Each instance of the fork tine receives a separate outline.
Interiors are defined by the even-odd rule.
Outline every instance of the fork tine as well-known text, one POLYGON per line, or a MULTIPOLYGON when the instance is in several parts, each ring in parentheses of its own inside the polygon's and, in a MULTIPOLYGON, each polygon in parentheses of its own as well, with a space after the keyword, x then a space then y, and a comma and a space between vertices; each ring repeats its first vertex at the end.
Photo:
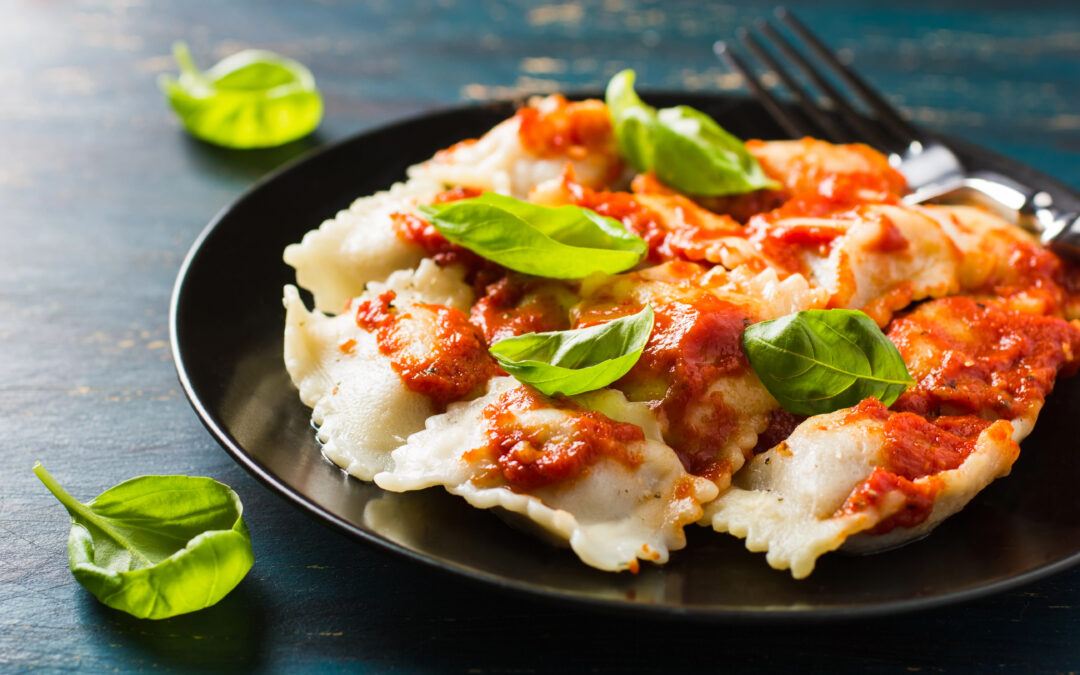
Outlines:
POLYGON ((768 22, 762 21, 759 25, 760 29, 788 60, 794 62, 804 74, 808 76, 815 85, 830 100, 848 125, 857 131, 858 139, 886 151, 902 151, 911 139, 905 139, 898 142, 881 133, 879 129, 868 123, 864 117, 850 105, 845 96, 823 77, 820 72, 781 35, 768 22))
POLYGON ((798 19, 786 8, 781 7, 776 10, 776 16, 805 42, 824 63, 830 67, 844 82, 861 96, 867 104, 892 131, 906 142, 917 139, 920 135, 916 129, 900 116, 893 106, 874 90, 851 69, 840 62, 830 50, 798 19))
POLYGON ((739 73, 754 97, 763 104, 770 116, 777 121, 787 134, 793 138, 798 138, 815 135, 815 130, 811 128, 804 122, 788 114, 774 96, 759 83, 753 73, 743 60, 730 50, 724 41, 717 41, 714 45, 714 53, 721 59, 734 71, 739 73))
MULTIPOLYGON (((745 29, 738 29, 736 35, 756 58, 775 73, 799 102, 801 110, 817 124, 825 133, 827 140, 836 143, 842 143, 850 140, 849 136, 842 131, 836 123, 822 112, 798 82, 764 47, 753 34, 745 29)), ((763 28, 762 24, 758 24, 759 29, 763 28)))

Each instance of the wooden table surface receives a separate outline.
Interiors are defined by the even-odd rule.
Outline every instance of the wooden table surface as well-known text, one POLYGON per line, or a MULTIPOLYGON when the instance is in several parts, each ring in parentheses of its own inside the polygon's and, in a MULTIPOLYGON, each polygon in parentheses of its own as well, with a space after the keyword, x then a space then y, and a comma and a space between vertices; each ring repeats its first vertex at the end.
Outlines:
MULTIPOLYGON (((685 667, 722 671, 852 668, 917 671, 1074 671, 1080 668, 1080 569, 981 601, 922 613, 853 623, 785 626, 684 624, 598 614, 510 595, 431 570, 346 539, 296 511, 240 470, 203 429, 178 387, 167 340, 168 300, 180 260, 211 216, 266 172, 311 148, 390 120, 463 100, 602 85, 618 68, 635 67, 643 87, 730 91, 740 84, 712 59, 710 43, 767 12, 770 6, 743 2, 487 2, 386 0, 362 3, 231 0, 87 0, 60 3, 12 0, 0 5, 0 415, 5 440, 0 468, 0 670, 175 671, 187 670, 529 672, 569 669, 616 672, 685 667), (68 518, 29 470, 38 459, 76 496, 86 499, 128 477, 148 473, 209 475, 233 486, 243 499, 257 560, 251 573, 229 597, 211 610, 160 622, 140 621, 101 606, 71 578, 65 553, 68 518), (181 131, 155 85, 157 74, 174 69, 168 47, 183 38, 203 65, 240 48, 256 45, 292 56, 311 66, 326 99, 326 120, 314 137, 274 151, 228 152, 193 141, 181 131)), ((857 64, 919 123, 993 148, 1043 169, 1080 189, 1080 6, 1076 2, 880 3, 828 0, 791 5, 834 46, 853 52, 857 64)))

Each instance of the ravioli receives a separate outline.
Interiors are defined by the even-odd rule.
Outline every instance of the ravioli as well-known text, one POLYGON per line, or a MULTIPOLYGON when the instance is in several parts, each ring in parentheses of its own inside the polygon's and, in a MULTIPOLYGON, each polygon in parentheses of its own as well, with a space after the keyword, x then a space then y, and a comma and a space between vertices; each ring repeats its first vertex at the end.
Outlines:
POLYGON ((780 237, 795 269, 806 272, 812 285, 830 292, 829 306, 864 310, 883 325, 893 311, 925 297, 939 297, 959 291, 958 271, 961 253, 936 221, 916 211, 889 204, 871 204, 817 218, 798 215, 790 217, 759 216, 760 222, 752 220, 749 227, 760 231, 764 238, 780 237))
POLYGON ((889 410, 872 398, 851 409, 808 418, 783 443, 755 457, 735 479, 732 489, 707 508, 706 521, 719 531, 744 537, 749 551, 768 551, 768 564, 802 578, 811 573, 817 556, 840 547, 863 552, 881 550, 921 537, 942 520, 957 511, 994 479, 1008 473, 1019 452, 1018 442, 1028 435, 1059 372, 1069 374, 1080 365, 1080 327, 1061 319, 1018 312, 1002 302, 988 303, 965 296, 930 301, 895 319, 887 331, 916 381, 889 410))
MULTIPOLYGON (((705 521, 718 531, 744 538, 749 551, 767 551, 767 563, 775 569, 789 569, 796 579, 810 575, 819 556, 842 546, 857 534, 879 530, 861 540, 851 539, 849 548, 865 552, 890 548, 901 542, 920 537, 945 518, 961 509, 977 492, 998 477, 1008 473, 1019 452, 1009 422, 994 422, 973 438, 949 435, 965 452, 962 462, 933 473, 909 478, 891 471, 894 434, 888 423, 900 416, 877 404, 812 417, 798 426, 788 439, 776 447, 755 457, 736 477, 731 489, 707 507, 705 521)), ((917 446, 912 452, 920 460, 935 454, 932 447, 917 446)), ((906 412, 908 418, 927 424, 923 419, 906 412)), ((934 438, 941 439, 947 432, 940 430, 934 438)))
MULTIPOLYGON (((622 159, 609 111, 601 101, 570 102, 558 95, 535 99, 479 138, 462 141, 407 170, 408 180, 357 202, 286 249, 284 258, 315 302, 309 311, 295 286, 286 287, 285 365, 311 415, 324 454, 350 474, 396 493, 438 486, 481 509, 490 509, 568 547, 586 564, 606 571, 637 570, 642 560, 660 564, 686 545, 684 527, 695 522, 744 539, 749 550, 766 552, 767 563, 800 579, 810 574, 820 556, 834 550, 881 551, 925 535, 1012 466, 1056 380, 1080 367, 1080 275, 1022 231, 983 209, 967 206, 911 206, 901 203, 907 186, 883 155, 861 144, 835 145, 813 139, 747 142, 746 148, 780 187, 715 198, 683 194, 648 172, 635 175, 622 159), (915 382, 888 408, 872 397, 848 409, 807 418, 785 411, 760 381, 741 344, 745 327, 802 310, 862 309, 894 344, 915 382), (573 205, 613 219, 645 242, 649 252, 634 268, 580 279, 549 279, 513 272, 447 239, 417 207, 475 197, 491 191, 545 206, 573 205), (523 334, 580 329, 639 312, 649 304, 654 324, 637 363, 605 388, 573 397, 547 396, 503 373, 487 350, 498 341, 523 334)), ((397 502, 391 499, 377 509, 384 520, 397 502)))
POLYGON ((452 404, 445 413, 429 419, 426 429, 411 436, 406 444, 393 453, 393 469, 375 475, 379 487, 398 492, 440 485, 479 508, 499 508, 523 516, 557 538, 564 540, 585 563, 603 570, 637 569, 639 559, 659 563, 667 562, 670 551, 685 547, 683 528, 701 518, 701 504, 715 498, 718 489, 708 481, 687 474, 673 451, 661 441, 658 428, 647 406, 630 403, 615 391, 600 391, 574 398, 572 406, 550 407, 511 377, 492 379, 488 394, 471 402, 452 404), (596 453, 584 469, 563 480, 546 481, 523 469, 516 474, 514 461, 503 461, 509 453, 540 455, 540 462, 551 445, 570 446, 589 442, 593 426, 580 424, 583 409, 599 412, 601 425, 613 420, 638 431, 637 437, 622 444, 613 454, 596 453), (527 452, 515 444, 506 455, 493 455, 485 450, 491 445, 489 434, 516 431, 532 441, 527 452), (494 405, 507 420, 493 421, 491 411, 494 405))
POLYGON ((748 324, 823 305, 828 296, 811 288, 804 278, 796 274, 781 281, 773 269, 753 275, 744 269, 731 274, 719 267, 710 271, 691 263, 671 262, 627 274, 609 276, 597 275, 585 281, 580 290, 582 300, 572 311, 575 326, 590 325, 599 317, 633 313, 649 303, 657 316, 653 333, 638 364, 612 386, 624 392, 631 400, 648 402, 658 411, 663 435, 692 473, 710 478, 723 490, 728 486, 731 475, 741 467, 778 406, 750 367, 741 348, 741 333, 748 324))
POLYGON ((386 284, 371 284, 368 292, 350 302, 350 310, 334 317, 306 309, 296 287, 286 286, 284 293, 286 316, 284 355, 286 369, 299 391, 302 402, 313 409, 312 420, 325 456, 357 478, 370 481, 377 472, 391 467, 390 452, 401 445, 409 434, 423 428, 425 420, 437 410, 429 396, 409 389, 395 371, 390 358, 380 350, 375 333, 358 326, 355 316, 358 305, 388 290, 395 291, 403 306, 420 301, 467 308, 471 300, 471 290, 461 282, 461 269, 441 268, 425 259, 415 271, 402 271, 390 276, 386 284))

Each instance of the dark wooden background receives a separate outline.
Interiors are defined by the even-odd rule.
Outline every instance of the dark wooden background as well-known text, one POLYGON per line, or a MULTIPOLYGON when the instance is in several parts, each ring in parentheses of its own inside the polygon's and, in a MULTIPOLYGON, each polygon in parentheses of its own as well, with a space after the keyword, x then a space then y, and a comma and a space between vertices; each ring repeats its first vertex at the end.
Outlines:
MULTIPOLYGON (((930 612, 855 623, 780 626, 683 624, 595 614, 498 592, 414 565, 332 533, 288 506, 239 469, 204 431, 180 391, 170 357, 167 332, 168 298, 181 258, 211 216, 267 171, 314 147, 393 119, 463 100, 602 85, 616 69, 635 67, 643 87, 730 90, 740 86, 711 56, 711 41, 768 12, 770 5, 745 2, 489 2, 384 0, 366 3, 209 0, 91 0, 60 2, 11 0, 0 4, 0 425, 0 669, 159 671, 219 669, 488 672, 685 670, 744 671, 865 669, 871 671, 1074 671, 1080 668, 1080 568, 997 597, 930 612), (242 497, 254 541, 256 566, 235 592, 213 609, 163 622, 139 621, 102 607, 72 579, 66 560, 67 517, 29 470, 40 459, 73 494, 85 499, 130 476, 149 473, 209 475, 232 485, 242 497), (203 66, 243 46, 264 46, 309 64, 325 96, 327 116, 316 136, 277 150, 240 153, 210 148, 184 135, 155 87, 155 77, 173 68, 168 47, 185 38, 203 66)), ((1075 2, 826 2, 789 3, 833 45, 854 53, 857 66, 921 124, 986 145, 1043 169, 1080 189, 1080 5, 1075 2)))

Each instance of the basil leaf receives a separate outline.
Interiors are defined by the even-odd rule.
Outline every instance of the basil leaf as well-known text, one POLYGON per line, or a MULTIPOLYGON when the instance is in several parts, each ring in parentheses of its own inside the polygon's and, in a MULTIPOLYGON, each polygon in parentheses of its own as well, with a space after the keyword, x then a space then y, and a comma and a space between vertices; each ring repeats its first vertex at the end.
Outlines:
POLYGON ((635 75, 632 70, 623 70, 609 81, 605 99, 611 113, 621 154, 639 172, 653 170, 660 181, 685 193, 702 196, 718 196, 743 193, 765 188, 776 188, 781 186, 766 176, 757 161, 747 150, 740 140, 726 131, 706 114, 686 105, 657 110, 641 101, 633 89, 635 75))
POLYGON ((573 330, 525 334, 497 342, 489 350, 505 371, 523 383, 531 385, 546 395, 560 394, 574 395, 602 388, 626 374, 639 359, 652 331, 654 316, 651 306, 646 305, 640 312, 599 325, 573 330))
POLYGON ((811 415, 826 413, 852 406, 873 395, 887 406, 892 404, 909 385, 914 383, 897 348, 865 313, 853 310, 834 309, 801 311, 781 318, 752 325, 745 329, 742 338, 743 347, 753 368, 767 389, 785 409, 796 414, 811 415))
POLYGON ((204 141, 231 148, 257 148, 281 145, 309 134, 319 125, 323 110, 322 99, 309 70, 296 61, 267 51, 247 50, 231 55, 203 73, 194 65, 186 44, 179 43, 174 46, 174 55, 181 69, 180 77, 162 76, 159 83, 170 104, 190 133, 204 141))
POLYGON ((647 244, 639 237, 627 231, 618 221, 577 206, 545 207, 491 193, 486 193, 478 197, 439 205, 420 206, 420 210, 448 240, 512 270, 543 277, 566 279, 583 278, 595 272, 616 273, 634 267, 647 251, 647 244))
POLYGON ((617 143, 625 160, 638 172, 647 172, 654 164, 654 138, 658 121, 655 109, 645 104, 636 93, 633 87, 635 76, 634 70, 623 70, 609 81, 605 94, 606 103, 612 116, 617 143))
POLYGON ((237 495, 228 487, 209 478, 181 476, 144 476, 125 481, 86 503, 77 502, 38 462, 33 471, 68 511, 73 521, 68 540, 69 565, 75 578, 104 604, 141 618, 161 619, 202 609, 218 602, 241 581, 254 563, 250 537, 241 516, 243 508, 237 495))

